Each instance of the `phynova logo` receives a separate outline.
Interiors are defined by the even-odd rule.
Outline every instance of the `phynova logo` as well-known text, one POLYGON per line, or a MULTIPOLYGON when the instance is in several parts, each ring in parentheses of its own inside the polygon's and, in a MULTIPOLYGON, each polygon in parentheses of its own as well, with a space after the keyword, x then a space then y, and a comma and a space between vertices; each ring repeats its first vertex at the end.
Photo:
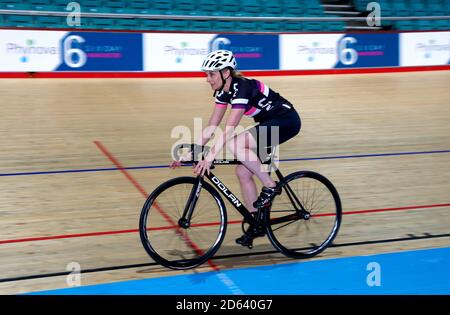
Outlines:
POLYGON ((441 52, 450 51, 450 44, 438 44, 436 40, 434 39, 429 39, 427 43, 418 43, 416 44, 416 48, 419 52, 424 54, 424 57, 428 59, 432 57, 432 53, 435 52, 441 52))
POLYGON ((29 62, 30 55, 54 55, 58 54, 58 48, 51 46, 41 46, 37 45, 33 39, 27 39, 25 45, 21 45, 17 43, 6 43, 6 50, 7 54, 15 54, 20 55, 20 61, 23 63, 29 62))
POLYGON ((317 55, 336 55, 336 47, 320 47, 320 43, 315 41, 310 45, 299 45, 297 48, 297 53, 301 55, 308 55, 307 60, 310 62, 314 62, 316 58, 317 55))
POLYGON ((184 59, 185 56, 205 56, 208 54, 208 50, 205 48, 190 48, 188 42, 185 42, 185 41, 180 43, 179 47, 178 47, 172 45, 168 45, 164 46, 164 52, 166 55, 170 55, 175 57, 175 62, 178 63, 182 63, 184 59))

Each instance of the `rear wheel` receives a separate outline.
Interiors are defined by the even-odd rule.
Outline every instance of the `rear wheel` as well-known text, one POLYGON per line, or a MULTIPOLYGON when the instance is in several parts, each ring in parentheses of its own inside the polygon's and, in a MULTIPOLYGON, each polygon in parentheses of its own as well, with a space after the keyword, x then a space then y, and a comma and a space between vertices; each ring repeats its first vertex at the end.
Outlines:
POLYGON ((337 234, 341 223, 342 211, 341 202, 337 191, 331 182, 323 176, 317 173, 309 171, 300 171, 291 174, 284 178, 280 184, 283 190, 281 195, 275 197, 272 207, 266 210, 265 215, 267 233, 270 240, 277 249, 287 256, 295 258, 308 258, 317 255, 330 245, 337 234))
POLYGON ((205 262, 214 255, 219 248, 225 236, 227 218, 224 203, 217 191, 209 183, 203 182, 189 225, 182 221, 183 212, 191 195, 195 195, 198 180, 193 177, 178 177, 162 184, 153 191, 146 201, 142 209, 139 227, 142 244, 149 255, 158 263, 172 269, 187 269, 196 267, 205 262))

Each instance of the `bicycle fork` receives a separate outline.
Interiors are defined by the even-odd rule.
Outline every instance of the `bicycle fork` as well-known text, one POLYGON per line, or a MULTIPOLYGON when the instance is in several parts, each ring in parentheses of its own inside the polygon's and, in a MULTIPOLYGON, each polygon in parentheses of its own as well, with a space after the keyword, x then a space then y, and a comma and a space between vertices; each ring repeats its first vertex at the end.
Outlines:
POLYGON ((198 175, 198 180, 196 184, 192 188, 188 199, 184 208, 182 217, 178 220, 178 223, 181 228, 186 229, 190 227, 192 215, 196 205, 199 198, 199 195, 202 188, 203 177, 199 176, 198 175))

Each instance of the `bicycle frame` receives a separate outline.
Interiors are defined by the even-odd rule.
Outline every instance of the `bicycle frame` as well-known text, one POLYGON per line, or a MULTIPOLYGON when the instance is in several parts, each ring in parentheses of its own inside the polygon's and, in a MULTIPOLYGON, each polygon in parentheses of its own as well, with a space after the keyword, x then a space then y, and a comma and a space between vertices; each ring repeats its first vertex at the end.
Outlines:
MULTIPOLYGON (((204 176, 209 179, 209 180, 217 190, 221 192, 221 193, 245 219, 251 226, 256 226, 260 223, 251 215, 249 211, 234 193, 217 177, 210 171, 208 175, 207 171, 204 176)), ((197 184, 192 189, 184 210, 182 217, 179 221, 180 226, 184 228, 189 228, 191 217, 199 196, 204 178, 203 176, 197 176, 197 184)), ((303 218, 307 212, 300 201, 295 195, 289 185, 284 185, 284 189, 298 213, 299 214, 294 214, 298 219, 303 218)), ((212 165, 236 165, 243 164, 239 161, 235 160, 214 160, 212 165)), ((271 224, 276 224, 286 222, 293 219, 293 214, 287 216, 271 219, 271 224)), ((280 181, 284 179, 284 177, 280 171, 276 168, 275 173, 280 181)), ((270 164, 270 160, 262 164, 270 164)), ((198 162, 194 162, 195 165, 198 162)))

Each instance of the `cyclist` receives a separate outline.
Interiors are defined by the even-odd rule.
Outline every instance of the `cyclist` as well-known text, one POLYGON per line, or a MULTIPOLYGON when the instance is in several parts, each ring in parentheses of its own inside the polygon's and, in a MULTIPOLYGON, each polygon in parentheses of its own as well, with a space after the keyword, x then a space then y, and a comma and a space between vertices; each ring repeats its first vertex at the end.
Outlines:
MULTIPOLYGON (((216 129, 220 124, 229 105, 231 105, 231 110, 227 118, 225 130, 203 160, 199 161, 194 169, 194 173, 202 176, 209 171, 212 162, 226 144, 230 151, 242 164, 237 166, 236 171, 244 201, 251 214, 256 216, 257 208, 269 206, 276 195, 281 193, 281 189, 271 177, 267 170, 263 170, 260 159, 266 158, 272 147, 285 142, 298 134, 301 127, 301 119, 291 103, 260 81, 244 77, 237 69, 236 59, 231 51, 225 50, 216 50, 207 55, 201 67, 202 71, 206 73, 206 80, 214 91, 215 101, 215 106, 209 120, 208 126, 204 128, 196 144, 204 145, 211 139, 216 129), (233 133, 244 115, 252 117, 258 124, 252 128, 237 135, 233 133), (253 175, 259 178, 263 186, 259 198, 253 175)), ((245 247, 256 237, 265 235, 262 233, 252 232, 254 229, 249 229, 235 241, 245 247)), ((173 162, 171 167, 178 167, 180 162, 173 162)))

